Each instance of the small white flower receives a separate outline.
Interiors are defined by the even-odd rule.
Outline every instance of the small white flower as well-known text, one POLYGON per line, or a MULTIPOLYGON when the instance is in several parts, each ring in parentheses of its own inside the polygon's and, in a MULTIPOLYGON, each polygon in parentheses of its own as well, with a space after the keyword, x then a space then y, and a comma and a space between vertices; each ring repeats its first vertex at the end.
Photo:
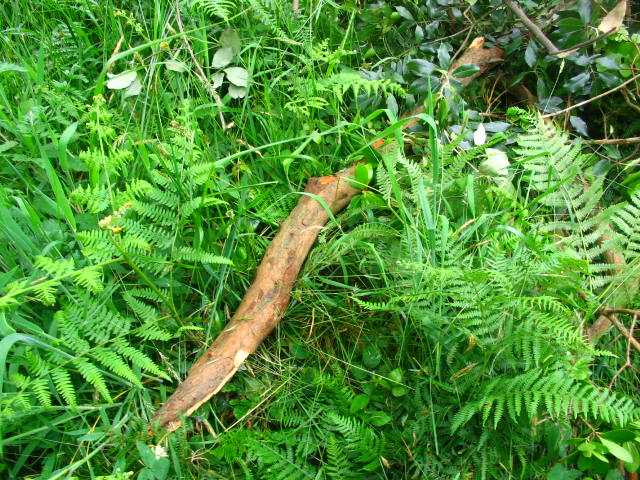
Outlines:
POLYGON ((168 457, 168 453, 162 445, 159 445, 151 447, 153 451, 156 458, 157 459, 164 458, 168 457))

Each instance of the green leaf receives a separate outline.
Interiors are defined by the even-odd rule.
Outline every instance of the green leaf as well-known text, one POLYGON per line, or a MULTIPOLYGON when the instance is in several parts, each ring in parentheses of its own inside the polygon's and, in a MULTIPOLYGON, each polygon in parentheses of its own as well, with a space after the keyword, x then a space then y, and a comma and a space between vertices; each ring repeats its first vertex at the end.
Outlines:
POLYGON ((402 18, 403 18, 410 21, 415 21, 412 14, 411 13, 406 7, 400 6, 396 6, 395 8, 402 18))
POLYGON ((170 462, 168 458, 157 458, 154 462, 150 467, 154 475, 157 480, 162 480, 166 479, 168 472, 169 472, 170 462))
POLYGON ((57 147, 58 157, 62 170, 67 171, 69 170, 67 158, 67 147, 76 131, 78 126, 78 122, 74 122, 67 126, 67 127, 60 137, 57 147))
POLYGON ((183 62, 178 61, 174 60, 169 60, 164 63, 166 69, 168 70, 180 73, 183 73, 188 70, 188 66, 183 62))
POLYGON ((352 182, 352 186, 355 188, 364 189, 369 184, 373 177, 373 167, 368 163, 358 163, 355 168, 354 177, 355 182, 352 182))
POLYGON ((385 425, 391 421, 391 417, 387 414, 378 410, 377 412, 370 412, 372 413, 367 412, 367 416, 366 419, 371 425, 379 427, 385 425))
POLYGON ((638 449, 638 445, 634 442, 629 441, 629 442, 624 443, 624 447, 632 454, 633 460, 630 462, 625 462, 625 468, 631 473, 637 472, 640 467, 640 450, 638 449))
POLYGON ((536 44, 532 41, 530 41, 525 51, 524 57, 525 61, 529 67, 534 67, 532 66, 536 63, 537 57, 537 48, 536 44))
POLYGON ((238 33, 235 29, 226 29, 221 35, 219 41, 220 46, 224 48, 230 48, 234 56, 240 52, 242 44, 241 40, 238 33))
POLYGON ((363 361, 364 365, 368 368, 372 368, 376 366, 381 362, 382 358, 382 353, 379 348, 376 344, 369 344, 364 348, 363 355, 363 361))
POLYGON ((233 49, 230 47, 225 47, 218 49, 214 55, 212 62, 212 66, 215 68, 223 68, 227 66, 232 60, 234 56, 233 49))
POLYGON ((247 70, 241 67, 231 67, 224 69, 228 79, 231 83, 238 87, 247 87, 248 85, 249 74, 247 70))
POLYGON ((19 145, 19 143, 15 141, 8 141, 0 145, 0 153, 10 149, 16 146, 17 145, 19 145))
POLYGON ((404 396, 408 393, 408 389, 406 387, 402 386, 396 386, 398 387, 393 387, 391 390, 392 395, 395 397, 400 397, 404 396))
POLYGON ((452 73, 452 77, 459 78, 464 78, 469 77, 480 71, 480 67, 476 64, 463 64, 456 68, 454 72, 452 73))
POLYGON ((370 401, 370 397, 365 394, 360 394, 355 396, 352 401, 350 407, 350 413, 354 413, 363 409, 366 408, 370 401))
POLYGON ((624 462, 633 462, 633 455, 625 448, 618 444, 604 438, 600 437, 600 441, 609 451, 613 455, 624 462))
POLYGON ((587 123, 581 118, 577 116, 571 116, 570 118, 570 122, 571 124, 578 133, 586 137, 588 137, 588 130, 587 123))
POLYGON ((0 73, 14 71, 12 72, 26 73, 27 69, 23 66, 11 63, 4 62, 0 62, 0 73))
POLYGON ((234 85, 230 85, 228 91, 229 95, 233 98, 244 98, 246 95, 246 91, 247 91, 245 87, 239 87, 234 85))
POLYGON ((152 449, 147 445, 142 442, 138 441, 137 440, 136 445, 142 461, 149 468, 156 461, 156 457, 152 449))
POLYGON ((426 77, 431 75, 437 68, 435 64, 423 59, 415 59, 407 62, 407 67, 409 71, 417 75, 426 77))
POLYGON ((401 383, 403 379, 403 372, 401 368, 397 368, 389 372, 388 378, 392 381, 397 383, 401 383))
POLYGON ((440 43, 437 50, 437 54, 439 62, 439 67, 446 70, 449 66, 451 61, 449 51, 449 44, 445 43, 440 43))
POLYGON ((556 464, 548 473, 547 480, 572 480, 581 476, 583 474, 578 470, 568 470, 564 465, 560 464, 556 464))
POLYGON ((630 430, 624 429, 616 429, 601 434, 600 437, 608 440, 613 442, 620 443, 633 441, 636 437, 636 432, 630 430))
POLYGON ((137 72, 129 70, 117 75, 107 74, 110 78, 106 83, 107 88, 114 90, 124 89, 128 87, 136 80, 137 76, 137 72))

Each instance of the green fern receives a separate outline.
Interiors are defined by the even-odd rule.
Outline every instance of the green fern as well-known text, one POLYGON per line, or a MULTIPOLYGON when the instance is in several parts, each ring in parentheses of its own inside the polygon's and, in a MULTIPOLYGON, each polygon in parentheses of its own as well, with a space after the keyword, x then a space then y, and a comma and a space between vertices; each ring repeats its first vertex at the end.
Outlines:
POLYGON ((536 416, 542 408, 553 417, 573 415, 592 416, 612 424, 623 425, 637 417, 637 409, 631 399, 619 397, 605 389, 600 389, 584 382, 578 382, 561 370, 550 372, 545 369, 532 369, 525 373, 511 378, 497 378, 486 384, 479 394, 480 399, 466 404, 454 417, 451 428, 454 432, 469 421, 474 414, 481 413, 484 425, 488 422, 492 428, 496 429, 506 413, 512 421, 517 422, 522 413, 526 413, 529 418, 536 416))
POLYGON ((279 8, 283 7, 270 0, 246 0, 253 12, 265 26, 282 41, 293 44, 297 43, 283 30, 277 10, 279 8))
POLYGON ((191 0, 191 7, 193 8, 202 9, 207 15, 220 18, 225 21, 228 21, 230 16, 234 10, 235 4, 228 0, 191 0))

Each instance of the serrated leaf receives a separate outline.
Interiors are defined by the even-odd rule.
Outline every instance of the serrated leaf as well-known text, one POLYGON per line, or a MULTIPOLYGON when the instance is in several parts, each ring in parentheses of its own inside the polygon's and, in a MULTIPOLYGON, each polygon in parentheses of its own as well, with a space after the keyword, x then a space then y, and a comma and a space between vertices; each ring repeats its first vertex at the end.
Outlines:
POLYGON ((248 84, 249 74, 247 70, 241 67, 231 67, 224 69, 228 79, 232 84, 238 87, 247 87, 248 84))
POLYGON ((168 70, 180 73, 183 73, 188 70, 188 66, 183 62, 178 61, 174 60, 169 60, 165 62, 165 66, 168 70))
POLYGON ((233 55, 237 55, 240 52, 242 44, 240 37, 236 30, 232 29, 227 29, 220 35, 219 43, 222 48, 231 48, 233 55))
POLYGON ((128 88, 137 78, 137 71, 127 71, 117 75, 107 74, 110 78, 106 83, 107 88, 114 90, 118 90, 128 88))
POLYGON ((239 87, 234 85, 230 85, 228 91, 229 95, 233 98, 235 99, 240 98, 244 98, 246 95, 246 88, 244 87, 239 87))
POLYGON ((214 55, 212 62, 212 66, 215 68, 223 68, 230 64, 234 56, 232 47, 224 47, 219 49, 218 49, 214 55))

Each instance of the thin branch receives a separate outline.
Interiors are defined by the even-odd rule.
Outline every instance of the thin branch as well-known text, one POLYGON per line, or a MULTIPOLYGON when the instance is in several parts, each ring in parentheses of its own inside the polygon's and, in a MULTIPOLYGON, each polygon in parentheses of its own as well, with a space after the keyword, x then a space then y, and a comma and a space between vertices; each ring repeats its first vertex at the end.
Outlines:
POLYGON ((611 144, 623 144, 640 143, 640 137, 628 137, 630 138, 610 139, 598 139, 590 140, 589 143, 604 145, 611 144))
POLYGON ((631 339, 634 339, 633 334, 634 329, 637 321, 637 315, 634 315, 630 331, 630 337, 628 337, 626 352, 626 360, 620 369, 616 372, 611 381, 609 385, 609 389, 611 390, 618 376, 627 368, 634 368, 631 359, 631 343, 632 345, 631 339))
POLYGON ((553 55, 560 53, 560 51, 544 33, 526 14, 521 8, 521 7, 511 0, 505 0, 505 3, 531 32, 539 42, 545 46, 550 54, 553 55))
POLYGON ((630 83, 640 78, 640 74, 637 74, 621 84, 613 88, 594 97, 566 108, 559 111, 543 115, 542 118, 547 118, 555 116, 572 110, 583 106, 594 101, 610 94, 624 87, 630 83))
POLYGON ((511 0, 505 0, 505 3, 516 15, 531 32, 538 41, 546 47, 549 54, 559 58, 563 58, 567 56, 581 48, 589 46, 608 36, 617 31, 617 28, 613 28, 606 32, 601 34, 595 38, 577 44, 561 50, 556 47, 553 43, 544 33, 526 14, 521 8, 520 6, 511 0))
POLYGON ((640 342, 634 338, 633 331, 626 330, 626 328, 618 318, 616 314, 631 314, 634 318, 634 325, 635 323, 635 319, 640 315, 640 311, 623 308, 614 308, 610 309, 606 308, 602 308, 600 313, 606 316, 611 322, 620 332, 627 339, 629 343, 636 351, 640 353, 640 342))

